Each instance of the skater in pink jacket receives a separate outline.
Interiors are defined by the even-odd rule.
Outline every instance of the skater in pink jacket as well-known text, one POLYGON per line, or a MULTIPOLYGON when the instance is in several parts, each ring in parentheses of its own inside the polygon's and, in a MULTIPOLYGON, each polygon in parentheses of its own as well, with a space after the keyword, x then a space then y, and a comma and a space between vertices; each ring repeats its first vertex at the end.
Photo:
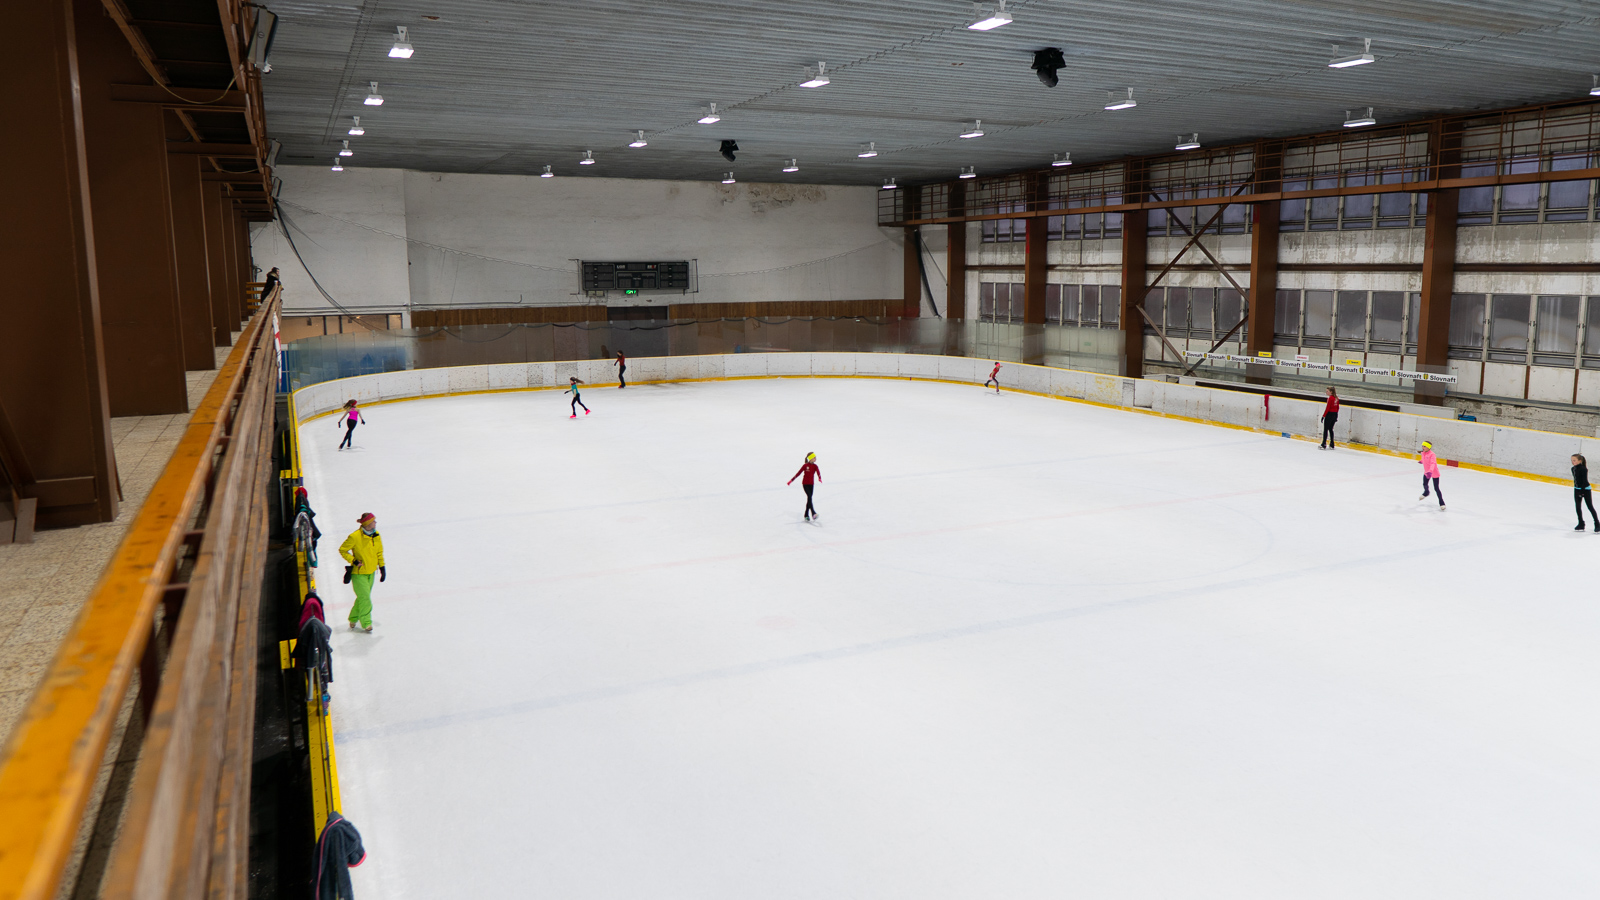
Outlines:
POLYGON ((1418 461, 1423 467, 1423 492, 1418 500, 1425 500, 1429 495, 1431 478, 1432 493, 1437 496, 1440 510, 1445 510, 1445 504, 1439 484, 1439 470, 1436 456, 1433 451, 1431 442, 1423 441, 1422 450, 1418 461))

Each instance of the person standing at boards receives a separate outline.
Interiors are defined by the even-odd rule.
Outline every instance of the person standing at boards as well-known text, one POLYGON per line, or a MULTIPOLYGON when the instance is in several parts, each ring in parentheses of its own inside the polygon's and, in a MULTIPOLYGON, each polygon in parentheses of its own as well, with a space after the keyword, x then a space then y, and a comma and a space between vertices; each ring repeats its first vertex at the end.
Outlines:
POLYGON ((584 410, 587 416, 590 412, 589 408, 581 401, 579 385, 584 383, 575 376, 571 376, 569 390, 563 393, 570 393, 574 396, 571 402, 571 408, 572 412, 569 418, 577 419, 576 412, 577 408, 581 406, 584 410))
POLYGON ((1423 441, 1422 450, 1418 461, 1423 467, 1423 492, 1418 500, 1424 500, 1428 498, 1431 483, 1432 492, 1437 496, 1439 508, 1442 512, 1446 508, 1439 485, 1439 470, 1436 456, 1433 451, 1431 442, 1423 441))
POLYGON ((796 478, 800 478, 806 498, 804 517, 808 522, 818 517, 813 504, 814 483, 821 480, 820 469, 815 462, 816 458, 815 453, 808 453, 800 469, 787 483, 791 485, 796 478))
POLYGON ((1335 449, 1334 427, 1339 415, 1340 402, 1334 388, 1330 387, 1327 391, 1328 395, 1324 411, 1321 416, 1323 424, 1323 439, 1318 449, 1335 449))
POLYGON ((619 389, 626 388, 625 371, 626 373, 626 358, 623 352, 619 350, 616 355, 614 363, 618 368, 619 380, 620 384, 619 389))
MULTIPOLYGON (((346 433, 338 449, 353 448, 352 440, 354 428, 359 424, 366 424, 358 407, 358 401, 351 399, 344 404, 342 409, 343 423, 346 428, 346 433)), ((337 418, 335 424, 339 424, 337 418)))
POLYGON ((279 283, 279 273, 277 267, 272 267, 265 277, 261 298, 265 300, 270 298, 272 291, 276 288, 279 283))
POLYGON ((345 582, 352 585, 356 599, 348 618, 350 629, 360 628, 369 633, 373 632, 371 596, 374 572, 380 582, 386 581, 386 565, 382 539, 377 529, 375 516, 371 512, 362 514, 358 521, 358 529, 350 534, 339 548, 340 554, 346 562, 345 582))
POLYGON ((1585 531, 1583 512, 1586 504, 1589 511, 1590 518, 1594 524, 1594 532, 1600 535, 1600 517, 1597 517, 1591 494, 1591 486, 1587 477, 1586 458, 1580 454, 1573 454, 1571 458, 1574 487, 1575 504, 1578 521, 1575 531, 1585 531))
POLYGON ((994 386, 996 394, 1000 394, 1000 388, 998 380, 998 373, 1002 366, 998 361, 995 360, 993 368, 988 378, 984 383, 984 387, 988 387, 992 382, 994 386))

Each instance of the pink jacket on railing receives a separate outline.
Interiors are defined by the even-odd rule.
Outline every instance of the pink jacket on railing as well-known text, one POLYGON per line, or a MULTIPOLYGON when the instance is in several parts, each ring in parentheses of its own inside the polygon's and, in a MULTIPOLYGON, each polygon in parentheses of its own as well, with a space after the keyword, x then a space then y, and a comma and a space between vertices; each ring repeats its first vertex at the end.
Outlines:
POLYGON ((1439 471, 1435 453, 1430 449, 1424 449, 1420 455, 1419 462, 1423 465, 1425 477, 1430 477, 1435 478, 1439 477, 1439 471))

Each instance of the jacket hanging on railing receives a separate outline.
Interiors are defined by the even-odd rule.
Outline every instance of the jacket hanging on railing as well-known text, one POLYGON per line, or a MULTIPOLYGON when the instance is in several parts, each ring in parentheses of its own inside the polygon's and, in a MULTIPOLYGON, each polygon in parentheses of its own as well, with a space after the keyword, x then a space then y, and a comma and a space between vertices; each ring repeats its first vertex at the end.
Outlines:
POLYGON ((316 593, 312 591, 307 594, 302 607, 302 612, 297 627, 297 633, 304 628, 308 620, 312 618, 326 623, 322 602, 316 593))
POLYGON ((304 670, 316 669, 320 671, 323 684, 332 683, 331 652, 329 641, 331 630, 322 620, 314 617, 306 617, 302 623, 296 643, 295 655, 300 668, 304 670))
POLYGON ((315 900, 353 900, 354 895, 348 868, 361 865, 366 857, 359 831, 336 811, 331 811, 318 842, 314 886, 315 900))

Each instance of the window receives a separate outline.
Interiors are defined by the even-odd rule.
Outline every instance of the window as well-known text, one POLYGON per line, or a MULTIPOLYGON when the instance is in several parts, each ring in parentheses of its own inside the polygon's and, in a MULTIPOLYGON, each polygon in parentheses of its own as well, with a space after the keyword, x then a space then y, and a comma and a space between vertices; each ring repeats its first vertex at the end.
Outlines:
POLYGON ((1021 283, 981 283, 980 288, 980 300, 979 317, 981 321, 1006 322, 1023 322, 1025 306, 1025 285, 1021 283))
MULTIPOLYGON (((1242 299, 1239 292, 1231 288, 1219 289, 1216 313, 1216 338, 1220 339, 1239 323, 1243 315, 1242 299)), ((1242 325, 1238 330, 1233 332, 1233 340, 1244 340, 1244 329, 1242 325)))
POLYGON ((1276 294, 1275 327, 1275 336, 1279 343, 1299 345, 1299 331, 1301 296, 1299 291, 1278 290, 1276 294))
POLYGON ((1417 339, 1420 317, 1420 293, 1411 291, 1408 295, 1407 306, 1406 349, 1407 353, 1415 354, 1417 350, 1417 339))
POLYGON ((1169 336, 1184 336, 1188 328, 1189 296, 1190 292, 1188 288, 1177 287, 1167 288, 1165 329, 1169 336))
POLYGON ((1099 323, 1099 286, 1093 285, 1084 285, 1080 287, 1074 286, 1073 290, 1081 293, 1080 324, 1084 327, 1096 327, 1099 323))
MULTIPOLYGON (((1121 285, 1105 285, 1099 287, 1100 301, 1100 327, 1120 327, 1121 285)), ((1089 298, 1089 286, 1085 286, 1085 300, 1089 298)))
POLYGON ((1216 324, 1214 320, 1216 288, 1191 288, 1190 335, 1211 340, 1216 324))
MULTIPOLYGON (((993 283, 981 283, 980 288, 979 319, 985 321, 991 321, 995 320, 996 302, 996 288, 1001 286, 993 283)), ((1006 296, 1009 300, 1009 292, 1006 296)), ((986 226, 991 223, 985 222, 986 226)))
MULTIPOLYGON (((1021 242, 1025 240, 1026 226, 1027 219, 1013 219, 987 220, 982 221, 982 242, 1021 242)), ((1021 202, 1000 204, 982 209, 980 214, 991 214, 1026 211, 1026 204, 1021 202)))
POLYGON ((1147 228, 1149 233, 1165 235, 1168 229, 1168 212, 1164 209, 1149 209, 1147 213, 1147 228))
POLYGON ((1401 341, 1404 307, 1404 296, 1403 292, 1375 291, 1371 295, 1371 315, 1370 338, 1373 350, 1380 352, 1397 352, 1401 341))
MULTIPOLYGON (((1376 195, 1366 194, 1345 196, 1341 228, 1346 229, 1366 229, 1372 227, 1376 195)), ((1346 186, 1364 186, 1378 183, 1377 174, 1359 173, 1346 174, 1346 186)))
MULTIPOLYGON (((1340 196, 1325 196, 1310 199, 1310 230, 1334 230, 1338 228, 1340 196)), ((1312 190, 1338 188, 1340 178, 1336 175, 1312 178, 1310 186, 1312 190)))
POLYGON ((1144 323, 1146 329, 1145 334, 1154 333, 1155 329, 1152 327, 1152 323, 1158 323, 1163 321, 1164 303, 1164 290, 1158 288, 1154 289, 1147 289, 1143 304, 1143 309, 1150 319, 1144 323))
POLYGON ((1534 364, 1570 366, 1577 346, 1577 330, 1580 298, 1576 296, 1540 296, 1537 303, 1535 331, 1534 364), (1561 354, 1553 359, 1548 354, 1561 354))
POLYGON ((1024 283, 1012 283, 1010 287, 1010 322, 1019 323, 1024 322, 1026 305, 1025 288, 1024 283))
MULTIPOLYGON (((1284 200, 1280 202, 1280 231, 1303 231, 1305 227, 1305 221, 1307 210, 1307 201, 1302 198, 1296 199, 1284 200)), ((1306 190, 1306 184, 1305 180, 1284 180, 1281 187, 1285 192, 1306 190)))
POLYGON ((1304 292, 1304 332, 1303 345, 1314 347, 1327 347, 1332 332, 1334 305, 1334 291, 1308 290, 1304 292))
POLYGON ((1481 359, 1484 334, 1485 294, 1452 294, 1450 317, 1449 339, 1450 355, 1457 358, 1481 359))
POLYGON ((1589 356, 1595 356, 1600 357, 1600 297, 1590 296, 1587 302, 1584 335, 1584 355, 1589 356))
POLYGON ((1528 340, 1531 308, 1531 298, 1527 295, 1497 295, 1492 296, 1491 308, 1489 360, 1524 364, 1527 360, 1528 340))
MULTIPOLYGON (((1458 224, 1464 225, 1485 224, 1492 224, 1495 190, 1493 186, 1463 188, 1459 191, 1458 212, 1458 224)), ((1496 175, 1496 163, 1492 163, 1462 165, 1462 177, 1478 177, 1496 175)))
MULTIPOLYGON (((1505 185, 1501 190, 1499 222, 1504 223, 1537 222, 1543 184, 1538 183, 1505 185)), ((1510 160, 1507 169, 1508 174, 1538 173, 1540 161, 1538 155, 1510 160)))
POLYGON ((1338 291, 1337 298, 1335 329, 1336 346, 1341 349, 1354 350, 1364 350, 1367 328, 1367 291, 1338 291))
POLYGON ((1062 323, 1062 312, 1061 285, 1053 284, 1047 284, 1045 288, 1045 319, 1047 323, 1062 323))
MULTIPOLYGON (((1582 221, 1587 219, 1590 205, 1591 181, 1550 182, 1548 189, 1546 221, 1582 221)), ((1551 171, 1566 171, 1587 168, 1590 163, 1587 153, 1559 155, 1553 158, 1551 164, 1551 171)))

